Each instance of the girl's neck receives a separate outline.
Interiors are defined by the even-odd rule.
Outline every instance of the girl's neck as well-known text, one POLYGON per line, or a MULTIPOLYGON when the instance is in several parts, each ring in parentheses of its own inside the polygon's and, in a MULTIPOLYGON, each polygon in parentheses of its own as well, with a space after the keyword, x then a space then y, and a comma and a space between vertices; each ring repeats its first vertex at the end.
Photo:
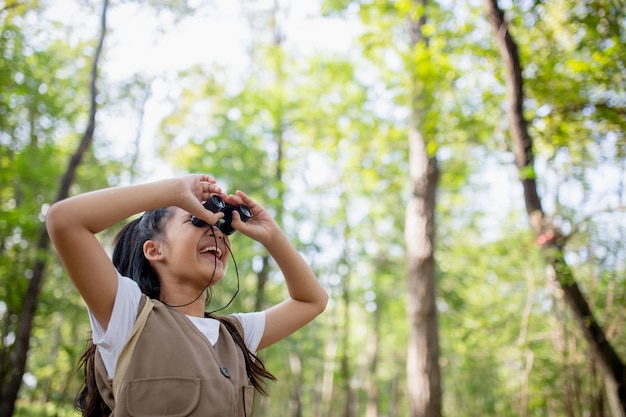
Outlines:
POLYGON ((180 292, 178 291, 164 291, 162 290, 160 300, 169 307, 179 312, 189 316, 200 317, 204 317, 206 297, 207 297, 206 292, 202 291, 200 294, 190 295, 189 291, 180 292))

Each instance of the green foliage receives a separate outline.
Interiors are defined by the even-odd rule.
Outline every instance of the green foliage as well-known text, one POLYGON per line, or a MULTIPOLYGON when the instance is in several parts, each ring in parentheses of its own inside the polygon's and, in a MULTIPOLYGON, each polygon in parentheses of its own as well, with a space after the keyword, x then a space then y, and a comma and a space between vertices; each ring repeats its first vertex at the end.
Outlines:
MULTIPOLYGON (((36 249, 44 229, 43 221, 49 204, 55 200, 60 177, 68 160, 70 149, 77 136, 69 129, 85 116, 77 110, 86 107, 81 82, 85 82, 86 75, 81 67, 83 45, 79 43, 74 50, 59 38, 48 37, 43 41, 41 34, 49 28, 47 21, 39 27, 24 27, 23 22, 39 18, 40 9, 28 10, 18 6, 7 10, 1 27, 0 49, 3 59, 0 64, 0 138, 0 201, 1 213, 0 292, 2 352, 0 364, 3 370, 12 369, 9 360, 14 344, 17 321, 35 260, 43 257, 47 263, 54 264, 54 257, 48 253, 38 253, 36 249)), ((76 344, 76 334, 85 334, 87 328, 84 324, 84 308, 67 279, 58 267, 50 270, 38 303, 38 318, 33 325, 30 358, 21 396, 29 399, 18 403, 16 415, 41 415, 55 403, 66 404, 61 408, 70 409, 79 382, 74 368, 81 353, 76 344)), ((90 168, 94 173, 99 165, 96 161, 90 168)))
MULTIPOLYGON (((44 18, 45 8, 33 3, 27 8, 21 3, 9 4, 0 13, 0 53, 3 58, 0 62, 0 185, 0 335, 2 348, 0 356, 2 390, 14 368, 11 362, 18 320, 35 260, 42 259, 49 265, 37 306, 37 316, 33 324, 29 358, 16 413, 20 415, 45 415, 71 411, 73 400, 81 381, 76 371, 77 362, 85 347, 84 340, 88 334, 84 305, 52 254, 38 252, 37 247, 45 238, 44 218, 49 205, 56 199, 61 177, 82 133, 80 129, 86 118, 89 71, 86 56, 92 41, 83 42, 72 30, 59 30, 57 23, 44 18)), ((88 149, 84 159, 85 168, 79 168, 78 181, 72 191, 77 192, 105 186, 108 180, 116 175, 116 164, 99 160, 88 149)))
MULTIPOLYGON (((270 398, 259 402, 256 415, 287 415, 288 405, 300 400, 304 415, 344 415, 351 400, 356 415, 365 415, 365 405, 376 391, 379 415, 406 415, 405 368, 407 329, 405 309, 404 209, 409 191, 407 127, 417 96, 420 125, 441 168, 437 212, 437 281, 445 415, 568 415, 568 409, 591 414, 604 385, 558 290, 546 277, 543 261, 529 234, 517 178, 509 174, 512 163, 507 143, 502 67, 479 2, 429 2, 424 11, 410 1, 326 1, 322 13, 357 17, 362 26, 357 44, 344 56, 296 51, 282 43, 264 44, 260 35, 237 87, 229 69, 196 65, 180 74, 168 97, 171 112, 161 121, 158 142, 163 161, 177 172, 209 172, 230 190, 243 189, 272 211, 333 296, 325 314, 287 340, 260 353, 263 360, 280 381, 269 386, 270 398), (406 19, 419 17, 425 12, 428 42, 412 45, 406 19), (504 176, 507 195, 489 191, 504 176)), ((617 352, 626 356, 626 339, 621 325, 624 314, 624 226, 621 212, 624 169, 624 9, 614 2, 516 2, 507 13, 522 53, 529 121, 538 156, 537 165, 524 175, 539 181, 545 207, 568 238, 564 255, 617 352)), ((0 318, 4 369, 33 259, 46 256, 48 267, 35 321, 26 382, 22 388, 17 416, 72 415, 72 402, 81 379, 74 370, 89 329, 84 306, 52 254, 34 253, 47 206, 54 200, 58 182, 86 119, 89 41, 44 18, 39 4, 0 11, 0 255, 0 318)), ((239 294, 223 314, 268 306, 286 297, 284 284, 262 248, 237 233, 232 238, 234 256, 224 281, 213 289, 210 309, 225 306, 240 285, 239 294), (258 299, 258 281, 266 261, 269 272, 262 299, 258 299)), ((126 156, 111 161, 106 122, 133 108, 152 80, 141 75, 115 85, 104 81, 96 148, 86 156, 72 194, 141 175, 126 156)), ((183 18, 194 11, 189 2, 153 2, 148 7, 183 18)))
POLYGON ((609 140, 617 144, 616 151, 622 147, 624 140, 624 109, 626 102, 623 92, 626 86, 626 54, 622 47, 625 22, 617 16, 623 15, 625 6, 608 2, 588 2, 572 7, 564 0, 517 12, 522 18, 516 35, 521 45, 529 98, 529 117, 532 122, 533 132, 542 142, 538 150, 543 150, 548 158, 558 152, 559 148, 567 148, 570 152, 570 158, 576 158, 577 165, 584 165, 595 152, 587 147, 609 140))

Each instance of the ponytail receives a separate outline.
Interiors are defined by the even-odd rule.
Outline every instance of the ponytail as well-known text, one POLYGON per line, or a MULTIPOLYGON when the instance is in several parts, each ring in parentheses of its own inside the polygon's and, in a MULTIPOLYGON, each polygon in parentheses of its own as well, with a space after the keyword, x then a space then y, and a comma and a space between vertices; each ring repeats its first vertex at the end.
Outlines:
POLYGON ((92 338, 87 339, 88 347, 81 357, 79 363, 79 369, 82 368, 84 373, 84 382, 83 387, 75 399, 75 409, 80 412, 83 417, 107 417, 111 415, 111 411, 102 398, 97 387, 95 372, 95 356, 97 347, 93 342, 92 338))

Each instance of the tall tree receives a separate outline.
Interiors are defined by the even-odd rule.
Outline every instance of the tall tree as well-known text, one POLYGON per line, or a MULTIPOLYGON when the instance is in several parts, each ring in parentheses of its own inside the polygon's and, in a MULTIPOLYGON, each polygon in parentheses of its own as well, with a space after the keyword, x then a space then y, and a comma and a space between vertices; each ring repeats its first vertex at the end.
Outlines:
MULTIPOLYGON (((396 206, 388 205, 389 213, 396 213, 398 201, 407 202, 404 224, 404 247, 408 269, 400 273, 407 278, 406 315, 408 319, 407 378, 407 402, 411 415, 440 415, 442 407, 436 280, 435 249, 435 214, 441 171, 437 153, 443 149, 451 150, 456 139, 463 143, 463 135, 475 129, 465 122, 466 116, 456 106, 463 106, 461 98, 449 100, 447 87, 455 82, 457 76, 447 57, 455 44, 451 39, 457 28, 444 21, 446 13, 436 1, 363 2, 328 1, 328 8, 349 9, 355 5, 365 29, 361 37, 363 52, 377 70, 378 82, 370 85, 370 94, 378 88, 385 88, 385 94, 381 100, 405 117, 389 116, 385 122, 402 131, 404 143, 397 142, 393 131, 377 125, 376 131, 389 133, 381 145, 382 161, 377 161, 381 184, 396 184, 385 172, 385 159, 409 171, 409 176, 401 174, 404 182, 402 190, 392 195, 385 190, 381 194, 393 198, 396 206), (391 148, 404 150, 396 155, 391 148)), ((383 198, 371 193, 373 198, 383 198)), ((451 164, 452 157, 446 163, 451 164)))
MULTIPOLYGON (((424 129, 425 111, 427 104, 432 98, 425 97, 426 90, 422 87, 426 80, 420 79, 419 65, 417 61, 414 67, 406 69, 411 73, 410 115, 408 131, 409 147, 409 170, 412 187, 411 196, 407 205, 405 230, 408 270, 407 310, 410 329, 409 334, 407 357, 407 374, 411 417, 440 417, 442 404, 439 359, 438 316, 436 302, 435 239, 435 219, 436 199, 439 170, 436 155, 429 151, 428 143, 432 140, 424 129)), ((409 19, 409 26, 411 45, 416 55, 425 54, 428 47, 428 39, 424 32, 424 26, 427 20, 426 12, 427 0, 414 0, 414 10, 409 19)))
POLYGON ((537 188, 533 142, 524 113, 524 82, 521 59, 518 46, 510 31, 503 12, 496 0, 485 0, 485 6, 506 70, 505 78, 507 86, 509 128, 516 165, 519 171, 523 189, 526 210, 534 233, 555 278, 563 290, 565 299, 578 323, 581 331, 589 344, 594 358, 615 383, 622 409, 626 412, 626 369, 620 356, 608 340, 602 327, 598 322, 570 267, 565 258, 565 247, 567 238, 544 212, 540 195, 537 188))
MULTIPOLYGON (((7 378, 2 384, 0 395, 0 416, 7 417, 12 415, 24 375, 29 348, 34 318, 45 272, 46 262, 42 256, 37 256, 31 269, 32 273, 23 299, 21 311, 18 318, 15 345, 11 354, 10 371, 7 378)), ((98 43, 94 52, 91 70, 90 91, 90 109, 88 123, 85 131, 76 150, 72 156, 58 189, 56 199, 57 201, 67 197, 78 167, 86 151, 93 140, 93 134, 95 129, 96 105, 98 66, 106 32, 106 16, 108 4, 108 0, 104 0, 102 8, 100 23, 100 33, 98 43)), ((41 226, 41 230, 35 250, 38 254, 46 252, 49 246, 49 239, 45 227, 41 226)))

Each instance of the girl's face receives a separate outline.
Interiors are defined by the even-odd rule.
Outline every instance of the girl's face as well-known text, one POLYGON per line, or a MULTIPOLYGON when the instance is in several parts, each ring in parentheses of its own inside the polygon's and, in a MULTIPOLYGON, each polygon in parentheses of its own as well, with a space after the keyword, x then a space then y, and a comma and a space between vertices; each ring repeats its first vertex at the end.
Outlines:
POLYGON ((229 239, 216 227, 208 226, 198 227, 192 224, 190 214, 179 208, 172 208, 173 212, 165 227, 165 242, 161 244, 164 257, 160 274, 162 278, 166 275, 181 282, 189 282, 201 288, 220 282, 224 275, 230 254, 229 250, 230 244, 229 239))

